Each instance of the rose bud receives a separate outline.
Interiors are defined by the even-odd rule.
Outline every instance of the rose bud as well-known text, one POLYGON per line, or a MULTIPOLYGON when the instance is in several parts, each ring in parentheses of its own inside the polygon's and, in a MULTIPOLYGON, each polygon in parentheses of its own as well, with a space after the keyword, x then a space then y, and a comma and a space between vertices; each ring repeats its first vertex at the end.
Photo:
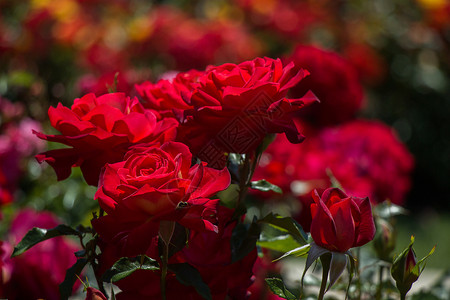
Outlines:
POLYGON ((406 295, 411 288, 413 283, 417 280, 424 269, 425 265, 422 268, 420 267, 430 255, 434 253, 435 247, 431 249, 430 253, 419 261, 418 261, 415 253, 412 247, 414 242, 414 236, 412 236, 411 241, 408 247, 399 255, 395 258, 391 270, 391 274, 395 281, 401 296, 401 299, 405 299, 406 295))
POLYGON ((96 289, 91 287, 87 287, 86 290, 87 293, 86 296, 85 300, 107 300, 107 299, 103 294, 103 293, 96 289))
POLYGON ((324 191, 321 198, 316 189, 312 194, 314 202, 311 206, 311 211, 312 219, 310 232, 312 237, 317 245, 333 252, 338 252, 345 253, 349 248, 362 246, 374 238, 375 228, 369 198, 360 198, 347 196, 343 191, 337 188, 329 188, 324 191))

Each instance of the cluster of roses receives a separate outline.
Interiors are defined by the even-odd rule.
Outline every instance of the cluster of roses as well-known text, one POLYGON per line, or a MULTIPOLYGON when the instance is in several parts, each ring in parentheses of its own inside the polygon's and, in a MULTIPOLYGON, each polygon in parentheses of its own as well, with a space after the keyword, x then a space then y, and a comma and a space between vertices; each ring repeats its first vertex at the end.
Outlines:
MULTIPOLYGON (((265 179, 282 188, 284 201, 291 196, 297 208, 296 219, 307 231, 311 223, 311 214, 309 207, 313 201, 311 193, 314 189, 323 190, 329 187, 334 177, 348 194, 360 197, 370 196, 372 203, 379 203, 388 199, 395 204, 402 205, 411 184, 411 173, 414 163, 413 158, 403 143, 399 141, 392 129, 378 121, 355 119, 356 114, 362 109, 364 94, 356 72, 349 62, 335 53, 308 46, 298 46, 290 57, 285 59, 309 70, 312 74, 290 90, 290 96, 295 97, 310 90, 320 99, 320 103, 315 103, 298 112, 296 122, 303 130, 308 138, 300 145, 292 144, 283 137, 279 135, 262 155, 259 166, 255 172, 255 179, 265 179)), ((257 195, 265 198, 280 199, 278 195, 265 193, 257 195)))
MULTIPOLYGON (((293 122, 292 113, 317 100, 311 92, 298 99, 285 98, 287 91, 309 74, 304 70, 294 70, 293 63, 283 66, 281 61, 268 58, 257 58, 247 62, 210 67, 205 72, 193 71, 178 74, 170 80, 161 80, 155 84, 148 82, 136 87, 140 100, 135 97, 131 98, 122 93, 110 93, 99 97, 89 94, 75 101, 70 109, 60 104, 49 109, 50 123, 62 134, 54 135, 35 134, 42 139, 65 144, 72 147, 48 151, 36 157, 40 162, 47 161, 55 170, 59 180, 68 178, 72 167, 79 166, 87 183, 99 187, 95 197, 105 214, 93 220, 92 224, 100 239, 99 243, 101 250, 99 273, 103 273, 122 257, 132 257, 144 254, 159 261, 161 249, 167 246, 170 255, 168 265, 186 263, 198 270, 203 280, 209 287, 214 298, 220 299, 228 295, 238 299, 244 298, 251 283, 252 268, 256 257, 256 247, 237 261, 232 261, 230 243, 234 227, 242 218, 231 209, 220 205, 215 195, 229 186, 231 182, 240 184, 242 190, 247 188, 252 173, 233 172, 230 162, 231 153, 243 154, 249 162, 256 159, 258 147, 268 134, 284 133, 290 141, 298 143, 304 139, 293 122), (179 239, 184 247, 172 249, 179 239)), ((141 271, 117 282, 122 291, 117 297, 134 299, 160 295, 159 273, 141 271)), ((174 299, 178 296, 197 298, 195 289, 180 284, 169 269, 165 281, 170 288, 166 292, 167 298, 174 299)))

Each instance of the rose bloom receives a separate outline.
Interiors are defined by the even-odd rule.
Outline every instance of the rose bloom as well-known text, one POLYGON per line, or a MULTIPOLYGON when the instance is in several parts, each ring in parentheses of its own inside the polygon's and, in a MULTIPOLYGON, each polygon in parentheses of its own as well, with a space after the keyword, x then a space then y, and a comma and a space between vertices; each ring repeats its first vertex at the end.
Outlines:
POLYGON ((410 187, 410 177, 414 162, 413 158, 405 146, 397 138, 390 128, 381 122, 362 120, 356 120, 342 125, 320 130, 313 134, 308 134, 308 138, 300 145, 294 145, 288 142, 284 137, 280 136, 267 148, 260 161, 260 165, 255 172, 255 178, 264 178, 270 182, 281 186, 287 192, 291 191, 296 195, 308 195, 315 187, 324 189, 331 184, 327 172, 328 168, 347 193, 360 197, 367 195, 374 204, 389 199, 394 203, 400 205, 404 203, 404 199, 410 187))
POLYGON ((303 137, 298 131, 291 117, 291 113, 316 100, 315 96, 308 93, 305 97, 297 99, 289 99, 285 98, 288 89, 296 84, 309 73, 303 70, 292 72, 294 67, 292 63, 284 67, 279 59, 275 60, 270 58, 257 58, 252 61, 244 62, 238 65, 228 63, 217 67, 210 67, 203 76, 198 79, 199 85, 194 91, 190 100, 194 110, 186 112, 186 121, 180 125, 177 139, 187 144, 193 153, 201 159, 220 167, 224 165, 224 153, 252 153, 268 133, 285 133, 289 140, 294 143, 302 142, 303 137))
POLYGON ((215 214, 219 199, 210 200, 217 192, 226 189, 230 183, 230 176, 227 169, 218 170, 207 167, 205 163, 196 164, 191 166, 192 155, 186 145, 175 142, 168 142, 159 147, 152 147, 146 144, 133 147, 126 155, 125 161, 106 165, 99 182, 99 188, 95 196, 100 205, 108 215, 94 221, 93 225, 99 234, 107 241, 116 240, 123 244, 127 256, 137 255, 151 251, 153 237, 157 236, 160 221, 174 221, 187 228, 199 231, 218 231, 215 222, 215 214))
POLYGON ((182 116, 184 110, 192 109, 192 105, 189 104, 192 93, 194 89, 198 84, 198 78, 204 73, 196 70, 191 70, 187 72, 181 72, 175 75, 175 77, 170 79, 161 79, 155 84, 148 81, 141 84, 135 85, 135 89, 144 106, 145 107, 156 111, 165 116, 177 117, 181 122, 183 118, 182 116))
MULTIPOLYGON (((76 258, 74 254, 79 248, 67 238, 63 237, 56 237, 37 244, 22 254, 13 258, 9 258, 12 252, 12 247, 9 250, 8 256, 5 260, 6 267, 3 275, 6 279, 4 296, 8 299, 60 299, 59 290, 59 285, 64 281, 66 270, 76 262, 76 258)), ((11 245, 17 245, 28 231, 35 227, 47 229, 53 228, 60 224, 54 215, 49 212, 37 212, 27 209, 19 212, 15 217, 11 224, 9 231, 9 241, 11 245)), ((74 290, 80 286, 80 282, 76 281, 74 286, 74 290)))
MULTIPOLYGON (((330 177, 326 170, 329 170, 349 195, 360 197, 368 196, 372 203, 378 203, 388 199, 397 205, 402 205, 411 185, 411 174, 414 163, 414 159, 406 147, 397 138, 389 127, 379 122, 373 121, 356 120, 342 125, 328 128, 315 132, 307 130, 308 138, 300 145, 291 144, 284 136, 278 136, 262 155, 259 166, 255 171, 254 180, 264 179, 283 188, 284 196, 292 194, 297 198, 300 205, 300 211, 296 213, 296 218, 305 231, 309 231, 311 220, 309 207, 313 200, 309 194, 314 188, 322 191, 331 185, 330 177)), ((276 196, 268 193, 259 193, 267 198, 276 196)))
POLYGON ((36 156, 39 162, 47 161, 55 170, 59 181, 70 176, 72 166, 79 166, 87 183, 91 185, 97 186, 101 168, 107 163, 112 163, 120 161, 130 145, 138 143, 162 143, 173 139, 178 122, 170 118, 159 119, 159 114, 146 109, 139 103, 137 98, 130 98, 121 93, 112 93, 97 97, 93 94, 88 94, 79 99, 75 99, 74 103, 70 109, 59 103, 56 108, 52 107, 48 111, 52 126, 62 133, 59 135, 45 135, 41 133, 35 132, 38 137, 45 140, 61 143, 73 147, 63 149, 51 150, 36 156))
POLYGON ((301 97, 306 91, 310 90, 317 96, 320 101, 299 112, 299 116, 306 119, 312 124, 319 127, 323 126, 337 124, 352 119, 361 107, 363 98, 363 90, 358 78, 357 72, 350 63, 336 53, 327 51, 311 46, 298 46, 292 54, 284 60, 288 62, 294 62, 297 68, 305 68, 312 74, 300 82, 290 90, 289 96, 294 97, 301 97))
POLYGON ((325 190, 321 197, 315 190, 313 195, 314 202, 311 206, 312 221, 311 224, 311 236, 316 244, 331 251, 344 253, 350 248, 362 246, 373 239, 375 232, 375 227, 369 199, 365 198, 349 197, 342 190, 335 188, 330 188, 325 190))

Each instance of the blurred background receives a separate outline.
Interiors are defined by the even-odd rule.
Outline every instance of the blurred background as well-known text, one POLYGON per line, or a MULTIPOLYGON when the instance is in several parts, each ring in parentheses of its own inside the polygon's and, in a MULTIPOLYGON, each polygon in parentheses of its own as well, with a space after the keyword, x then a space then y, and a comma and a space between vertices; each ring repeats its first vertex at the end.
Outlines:
MULTIPOLYGON (((42 132, 55 133, 49 123, 47 110, 60 102, 69 107, 74 99, 90 92, 99 94, 107 93, 117 79, 116 90, 133 94, 134 85, 148 80, 153 82, 176 71, 185 71, 193 68, 201 70, 212 64, 237 63, 260 56, 278 57, 285 61, 293 61, 311 72, 311 79, 324 106, 332 102, 330 115, 319 115, 320 126, 304 125, 313 136, 319 136, 317 128, 332 128, 353 120, 374 120, 385 124, 405 150, 375 151, 380 157, 372 160, 382 173, 370 178, 392 178, 391 190, 401 189, 400 195, 382 194, 409 210, 409 215, 399 218, 399 249, 407 246, 410 234, 415 234, 419 256, 437 243, 439 248, 428 264, 441 267, 450 267, 446 254, 450 252, 450 242, 447 237, 450 223, 450 0, 382 0, 372 1, 350 0, 239 0, 215 1, 61 0, 1 0, 0 5, 0 200, 2 215, 0 233, 4 238, 15 212, 24 207, 51 211, 69 225, 89 224, 90 212, 98 204, 92 200, 96 189, 85 185, 79 171, 63 182, 57 182, 52 169, 45 165, 38 165, 32 156, 54 146, 42 142, 31 133, 31 129, 42 132), (336 60, 317 59, 323 63, 315 66, 306 57, 315 51, 303 46, 311 46, 325 53, 336 55, 356 77, 356 104, 351 104, 352 79, 335 80, 329 85, 336 68, 336 60), (401 174, 403 185, 397 185, 397 174, 401 174), (376 164, 387 159, 391 161, 386 165, 376 164), (321 97, 319 90, 330 91, 321 97), (401 153, 386 159, 394 151, 401 153), (397 166, 396 161, 409 161, 397 166)), ((386 141, 374 139, 370 146, 373 150, 386 141)))

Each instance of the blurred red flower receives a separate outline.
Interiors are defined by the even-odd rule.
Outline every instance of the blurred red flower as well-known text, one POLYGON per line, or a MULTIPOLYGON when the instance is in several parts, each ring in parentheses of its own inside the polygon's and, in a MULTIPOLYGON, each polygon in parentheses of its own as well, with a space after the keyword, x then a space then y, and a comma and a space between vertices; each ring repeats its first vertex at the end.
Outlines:
POLYGON ((363 98, 363 90, 356 71, 349 62, 335 53, 310 46, 298 46, 292 54, 284 60, 288 62, 295 62, 296 69, 305 68, 312 74, 300 82, 290 90, 289 96, 294 97, 299 97, 310 89, 317 96, 320 101, 299 112, 299 116, 307 119, 312 125, 317 126, 331 125, 352 119, 361 107, 363 98))

